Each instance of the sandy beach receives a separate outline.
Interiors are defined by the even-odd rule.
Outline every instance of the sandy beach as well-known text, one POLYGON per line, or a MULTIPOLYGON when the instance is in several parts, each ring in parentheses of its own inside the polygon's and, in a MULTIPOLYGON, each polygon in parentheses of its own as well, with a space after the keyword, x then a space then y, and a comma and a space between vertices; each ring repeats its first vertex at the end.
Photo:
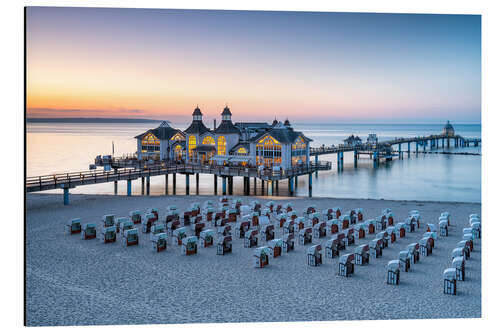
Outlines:
MULTIPOLYGON (((168 205, 176 205, 182 213, 191 203, 217 199, 212 196, 154 196, 70 195, 70 206, 63 206, 62 195, 42 194, 28 194, 26 204, 26 317, 28 326, 179 323, 278 321, 313 321, 436 318, 476 318, 481 316, 481 240, 475 241, 471 259, 466 262, 466 280, 457 282, 458 296, 443 295, 443 270, 451 266, 451 251, 462 238, 462 228, 468 226, 469 213, 481 213, 481 204, 463 203, 284 197, 239 197, 244 204, 256 199, 263 204, 270 200, 283 203, 291 202, 300 216, 307 205, 315 204, 319 210, 339 206, 344 211, 359 207, 364 209, 364 221, 379 216, 383 208, 391 208, 397 222, 403 222, 411 209, 419 210, 423 223, 437 223, 441 212, 450 211, 452 223, 448 237, 440 237, 432 254, 411 267, 411 272, 401 272, 401 282, 399 286, 386 285, 386 264, 410 243, 418 241, 424 232, 423 227, 390 245, 381 258, 371 258, 368 266, 355 266, 355 274, 348 278, 337 276, 339 259, 323 258, 323 265, 316 267, 307 266, 306 249, 311 245, 301 246, 296 238, 295 250, 270 261, 270 266, 261 269, 253 268, 253 249, 243 248, 243 239, 233 238, 233 253, 223 256, 216 255, 216 246, 201 250, 195 256, 182 256, 180 246, 171 245, 162 253, 152 252, 149 235, 140 233, 140 245, 126 248, 120 243, 102 244, 96 239, 84 241, 77 235, 65 236, 64 227, 69 218, 80 217, 83 223, 100 221, 104 214, 114 214, 118 217, 128 216, 129 211, 138 209, 143 213, 150 207, 158 208, 162 222, 168 205)), ((354 252, 356 246, 370 241, 375 235, 368 236, 340 253, 354 252)), ((313 244, 323 243, 330 238, 329 232, 326 238, 313 239, 313 244)))

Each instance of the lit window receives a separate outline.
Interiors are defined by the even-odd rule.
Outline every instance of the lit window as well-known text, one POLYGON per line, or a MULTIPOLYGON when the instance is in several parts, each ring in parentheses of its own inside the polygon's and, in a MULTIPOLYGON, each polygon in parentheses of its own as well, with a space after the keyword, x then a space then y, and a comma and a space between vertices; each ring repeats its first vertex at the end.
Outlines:
POLYGON ((143 153, 150 152, 159 152, 160 150, 160 141, 156 136, 151 133, 149 133, 145 135, 141 141, 141 150, 143 153))
POLYGON ((306 157, 306 144, 304 140, 300 135, 296 140, 292 146, 292 165, 296 165, 300 162, 305 163, 306 157))
POLYGON ((190 159, 192 156, 192 150, 196 148, 196 137, 194 136, 189 136, 188 147, 188 151, 190 159))
POLYGON ((215 145, 215 140, 210 136, 208 136, 204 138, 202 142, 203 145, 215 145))
POLYGON ((280 165, 282 161, 281 153, 282 147, 279 141, 278 141, 271 136, 267 136, 258 141, 256 148, 256 165, 264 165, 270 167, 276 165, 280 165))
POLYGON ((220 136, 218 139, 217 150, 217 154, 220 155, 225 155, 226 153, 226 140, 224 136, 220 136))
POLYGON ((183 136, 179 133, 176 134, 169 140, 174 141, 183 141, 185 140, 183 136))
POLYGON ((247 155, 248 152, 247 151, 244 147, 240 147, 237 151, 237 155, 247 155))

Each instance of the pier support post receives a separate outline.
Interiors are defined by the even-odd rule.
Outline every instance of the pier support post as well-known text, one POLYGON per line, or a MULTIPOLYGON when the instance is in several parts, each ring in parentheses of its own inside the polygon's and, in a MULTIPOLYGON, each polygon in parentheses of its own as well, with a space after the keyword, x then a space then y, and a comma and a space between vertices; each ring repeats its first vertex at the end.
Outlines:
MULTIPOLYGON (((315 162, 316 166, 317 166, 319 162, 318 159, 318 155, 315 155, 315 162)), ((318 178, 318 170, 316 170, 315 175, 316 178, 318 178)))
POLYGON ((418 156, 418 146, 419 142, 416 142, 416 146, 415 144, 416 148, 416 156, 418 156))
POLYGON ((131 196, 131 188, 132 183, 131 179, 128 179, 127 182, 127 196, 131 196))
POLYGON ((217 175, 214 175, 214 195, 217 195, 217 186, 218 184, 217 179, 217 175))
POLYGON ((408 157, 410 157, 411 151, 411 144, 412 143, 408 142, 408 157))
POLYGON ((450 139, 448 136, 447 141, 447 148, 451 147, 450 146, 450 139))
POLYGON ((226 195, 227 178, 226 176, 222 176, 222 194, 225 195, 226 195))
POLYGON ((228 183, 229 187, 228 189, 229 195, 233 195, 233 176, 229 176, 228 179, 228 183))
POLYGON ((257 184, 257 179, 258 178, 254 177, 254 195, 257 195, 257 188, 256 190, 257 184))
POLYGON ((273 182, 272 180, 268 180, 267 182, 266 180, 267 194, 268 196, 272 196, 273 194, 273 182))
POLYGON ((275 183, 275 194, 279 196, 279 180, 276 180, 275 183))
POLYGON ((150 176, 147 176, 146 179, 146 195, 149 196, 150 194, 150 176))
POLYGON ((295 180, 294 183, 296 189, 298 186, 298 176, 295 176, 295 180))
POLYGON ((426 151, 426 146, 427 142, 425 139, 423 142, 423 151, 426 151))
POLYGON ((189 175, 190 174, 186 173, 186 195, 189 195, 190 190, 189 187, 189 175))
POLYGON ((114 181, 114 195, 117 195, 118 193, 118 181, 114 181))
POLYGON ((145 181, 144 177, 141 177, 141 195, 144 195, 145 181))
POLYGON ((398 155, 399 159, 402 159, 403 155, 402 157, 401 144, 402 143, 399 143, 398 148, 398 155))
POLYGON ((261 194, 264 195, 264 190, 265 184, 263 178, 261 181, 261 194))
POLYGON ((168 195, 168 174, 165 174, 165 195, 168 195))
POLYGON ((356 149, 354 151, 354 168, 357 168, 358 162, 358 153, 356 149))
POLYGON ((64 188, 63 189, 63 204, 65 205, 69 205, 69 189, 70 188, 66 187, 64 188))
POLYGON ((373 166, 375 169, 378 165, 378 151, 374 151, 373 154, 373 166))
POLYGON ((196 173, 195 180, 196 178, 196 195, 199 195, 199 173, 196 173))
POLYGON ((337 168, 339 172, 340 170, 340 152, 338 152, 337 155, 337 168))
POLYGON ((343 151, 339 153, 341 154, 340 157, 341 155, 340 159, 341 167, 342 172, 344 168, 344 153, 343 151))
POLYGON ((293 196, 294 192, 294 179, 295 178, 292 177, 288 178, 289 194, 289 196, 293 196))
POLYGON ((312 175, 313 174, 309 173, 309 197, 312 197, 312 175))
POLYGON ((176 195, 176 173, 173 173, 173 184, 172 189, 173 195, 176 195))

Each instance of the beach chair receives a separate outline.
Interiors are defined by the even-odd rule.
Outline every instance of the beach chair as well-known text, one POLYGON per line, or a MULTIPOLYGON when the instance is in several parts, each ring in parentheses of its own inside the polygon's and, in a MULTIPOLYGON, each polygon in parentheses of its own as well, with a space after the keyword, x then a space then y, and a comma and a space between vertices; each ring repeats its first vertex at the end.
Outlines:
POLYGON ((199 236, 200 246, 202 248, 204 248, 212 246, 214 242, 214 231, 211 229, 208 229, 201 231, 199 236))
POLYGON ((192 202, 190 206, 191 216, 196 216, 200 214, 201 212, 200 206, 199 202, 192 202))
POLYGON ((294 234, 295 227, 294 226, 294 221, 292 220, 288 220, 284 223, 283 228, 283 232, 286 233, 294 234))
POLYGON ((430 256, 428 255, 432 254, 431 237, 422 237, 424 238, 420 239, 419 244, 420 255, 425 256, 430 256))
POLYGON ((436 225, 431 223, 428 223, 427 226, 427 232, 433 232, 437 233, 438 231, 436 225))
POLYGON ((217 234, 220 239, 220 237, 224 237, 230 235, 231 235, 231 231, 232 229, 230 225, 224 225, 226 226, 218 227, 217 230, 217 234))
POLYGON ((481 238, 481 223, 479 222, 474 222, 472 223, 471 224, 471 232, 473 236, 474 239, 478 239, 481 238))
POLYGON ((437 240, 437 236, 435 232, 426 232, 422 235, 425 237, 429 237, 430 239, 430 244, 432 248, 433 250, 435 246, 435 241, 437 240))
POLYGON ((340 220, 342 224, 342 229, 347 229, 349 227, 350 221, 350 216, 348 215, 342 215, 340 218, 340 220))
POLYGON ((268 240, 274 239, 275 234, 274 225, 268 224, 267 224, 263 226, 260 233, 261 233, 261 237, 263 241, 270 241, 268 240))
POLYGON ((199 222, 194 224, 194 228, 195 236, 198 237, 205 227, 205 223, 201 222, 199 222))
POLYGON ((449 227, 451 224, 450 218, 451 216, 449 212, 442 212, 439 219, 441 220, 441 218, 447 219, 446 220, 449 227))
POLYGON ((238 212, 241 206, 242 206, 242 202, 241 199, 237 198, 235 199, 233 199, 232 204, 232 208, 236 209, 238 212))
POLYGON ((308 244, 312 242, 312 229, 310 226, 299 231, 299 244, 304 245, 308 244))
POLYGON ((334 209, 330 208, 328 209, 322 210, 322 214, 323 220, 330 220, 334 219, 333 210, 334 209))
POLYGON ((412 263, 414 264, 419 261, 419 244, 417 243, 412 243, 407 246, 407 251, 408 249, 411 259, 412 263))
POLYGON ((397 223, 394 228, 395 231, 397 236, 400 238, 405 238, 407 229, 406 228, 406 224, 404 223, 397 223))
POLYGON ((151 227, 150 236, 150 240, 153 240, 153 237, 158 234, 162 233, 166 233, 166 229, 165 225, 161 224, 155 224, 151 227))
POLYGON ((158 252, 160 252, 166 250, 167 246, 167 234, 165 233, 158 233, 156 234, 151 234, 151 239, 152 247, 153 251, 158 252))
POLYGON ((292 233, 286 233, 283 235, 282 250, 282 251, 286 253, 292 251, 294 248, 294 234, 292 233))
POLYGON ((321 245, 317 244, 312 246, 308 248, 307 252, 308 264, 310 266, 318 266, 322 264, 322 262, 321 245))
POLYGON ((154 214, 153 214, 147 213, 149 214, 146 214, 144 219, 141 224, 142 226, 142 232, 145 233, 149 233, 156 220, 157 220, 154 214))
POLYGON ((305 222, 305 218, 304 217, 300 217, 295 220, 292 219, 292 220, 294 223, 294 232, 298 233, 299 232, 305 228, 306 226, 305 222))
POLYGON ((174 231, 181 227, 180 225, 180 221, 178 220, 173 220, 175 221, 168 222, 166 225, 167 231, 167 235, 170 237, 172 237, 174 231))
POLYGON ((363 222, 363 209, 361 208, 357 208, 355 211, 357 216, 357 220, 361 222, 362 220, 363 222))
POLYGON ((153 214, 155 218, 155 221, 154 222, 158 221, 159 217, 159 213, 158 209, 154 208, 150 208, 145 212, 148 214, 153 214))
POLYGON ((181 252, 182 254, 187 256, 196 254, 197 252, 197 242, 198 240, 196 236, 190 236, 182 239, 182 243, 181 252))
POLYGON ((382 241, 382 247, 383 249, 388 247, 389 241, 389 235, 387 231, 383 231, 378 233, 377 232, 376 238, 380 238, 382 241))
POLYGON ((75 218, 71 219, 67 222, 65 227, 65 231, 67 235, 80 234, 81 234, 82 229, 81 224, 81 219, 79 218, 75 218))
POLYGON ((474 245, 473 244, 473 235, 470 233, 466 234, 464 234, 462 240, 463 240, 467 241, 467 245, 469 249, 469 252, 473 252, 474 245))
MULTIPOLYGON (((314 226, 320 222, 320 214, 316 212, 309 214, 309 215, 311 222, 312 226, 314 226)), ((326 224, 325 223, 325 228, 326 228, 326 224)), ((326 229, 325 230, 326 233, 326 229)))
POLYGON ((455 257, 452 261, 452 268, 455 268, 456 270, 456 279, 460 281, 464 281, 465 279, 465 261, 463 256, 457 256, 459 257, 455 257))
POLYGON ((260 214, 261 208, 261 204, 257 201, 252 201, 250 204, 251 210, 260 214))
POLYGON ((103 216, 102 221, 101 228, 103 228, 115 226, 115 222, 116 216, 113 214, 108 214, 103 216))
POLYGON ((259 231, 256 229, 253 229, 249 230, 245 233, 244 246, 246 248, 256 247, 258 244, 258 237, 259 231))
POLYGON ((272 251, 273 258, 275 258, 281 255, 283 243, 282 239, 273 239, 268 242, 268 245, 271 249, 271 253, 272 251))
POLYGON ((388 262, 387 267, 387 284, 392 285, 399 285, 400 271, 399 264, 399 260, 392 260, 388 262))
POLYGON ((126 218, 119 218, 118 221, 119 228, 121 236, 124 237, 124 234, 126 230, 129 230, 134 228, 134 224, 133 221, 129 220, 126 218))
POLYGON ((447 221, 440 221, 439 224, 439 232, 441 237, 447 237, 448 235, 448 226, 447 221))
POLYGON ((357 214, 355 209, 351 209, 349 213, 350 222, 351 226, 352 224, 356 224, 357 222, 357 214))
POLYGON ((279 227, 282 228, 287 220, 287 215, 284 213, 280 213, 282 214, 277 215, 277 220, 279 224, 279 227))
POLYGON ((411 264, 411 256, 409 251, 408 250, 404 250, 399 252, 399 259, 400 269, 406 271, 404 272, 408 272, 410 270, 411 264))
POLYGON ((97 227, 95 223, 87 223, 83 225, 81 232, 81 239, 83 240, 87 240, 96 238, 97 231, 97 227))
POLYGON ((140 211, 136 210, 132 211, 130 211, 129 214, 130 220, 135 224, 141 224, 142 220, 142 219, 140 211))
POLYGON ((341 276, 348 277, 353 274, 354 274, 354 266, 353 262, 355 257, 353 253, 348 253, 350 254, 345 254, 340 257, 339 262, 339 270, 338 275, 341 276))
POLYGON ((185 227, 180 227, 174 230, 173 231, 172 236, 174 244, 181 245, 182 245, 182 240, 187 237, 187 228, 185 227))
POLYGON ((229 201, 227 197, 228 196, 223 196, 219 198, 219 203, 223 205, 229 205, 229 201))
POLYGON ((244 221, 236 223, 235 228, 235 233, 238 237, 239 238, 243 238, 245 237, 245 233, 249 230, 250 226, 250 222, 248 221, 244 221))
POLYGON ((386 222, 387 220, 387 225, 389 226, 393 226, 394 224, 394 216, 392 212, 388 212, 388 213, 384 215, 386 222))
POLYGON ((391 226, 386 229, 391 244, 395 242, 396 242, 397 236, 395 227, 393 227, 391 226))
POLYGON ((355 252, 355 264, 360 265, 364 265, 369 263, 370 249, 369 245, 368 244, 364 244, 356 247, 355 252))
POLYGON ((269 247, 265 246, 264 247, 260 247, 254 250, 253 256, 254 258, 254 267, 258 268, 262 268, 268 265, 270 260, 271 254, 271 250, 269 247))
POLYGON ((237 220, 238 214, 236 209, 231 208, 231 209, 228 210, 228 222, 237 222, 237 220))
POLYGON ((293 210, 293 205, 289 202, 285 204, 284 207, 285 212, 287 213, 293 210))
POLYGON ((317 224, 313 226, 313 234, 315 239, 321 238, 326 236, 326 223, 324 222, 320 222, 322 223, 317 223, 317 224))
POLYGON ((457 247, 462 249, 464 254, 464 258, 467 260, 471 259, 470 258, 470 250, 467 244, 467 241, 463 240, 459 242, 458 241, 457 247))
POLYGON ((232 237, 228 235, 221 238, 219 239, 217 245, 217 255, 224 255, 227 253, 231 253, 232 251, 232 237))
POLYGON ((376 220, 372 219, 368 220, 367 219, 366 223, 368 234, 374 234, 377 229, 376 228, 376 224, 377 224, 376 220))
POLYGON ((265 208, 269 209, 270 212, 273 212, 273 209, 275 205, 274 201, 269 201, 265 203, 265 208))
POLYGON ((411 222, 416 224, 417 228, 420 228, 420 221, 421 223, 420 215, 418 214, 414 214, 410 216, 410 218, 411 222))
POLYGON ((333 210, 334 214, 335 218, 334 216, 335 219, 340 219, 338 218, 342 215, 341 212, 341 208, 339 207, 334 207, 333 210))
POLYGON ((205 222, 210 223, 214 220, 215 207, 208 207, 206 208, 205 208, 202 215, 205 222))
POLYGON ((405 220, 405 224, 409 226, 409 232, 415 232, 416 228, 417 228, 417 224, 416 220, 412 220, 411 218, 406 218, 405 220))
POLYGON ((443 290, 444 294, 456 295, 457 294, 456 281, 456 277, 457 273, 455 268, 448 268, 444 270, 443 274, 444 284, 444 288, 443 290))
POLYGON ((281 204, 277 204, 275 209, 275 213, 278 215, 284 213, 285 213, 281 204))
POLYGON ((357 224, 354 228, 354 235, 355 239, 364 239, 366 236, 366 227, 365 223, 359 223, 361 224, 357 224))
POLYGON ((105 243, 111 243, 116 242, 116 226, 109 226, 111 227, 107 227, 101 228, 100 239, 101 243, 107 244, 105 243))
POLYGON ((292 220, 295 221, 296 218, 297 220, 298 216, 295 210, 291 210, 293 211, 289 211, 287 214, 287 217, 292 220))
POLYGON ((176 221, 180 223, 180 221, 178 213, 174 213, 170 212, 171 213, 167 213, 165 220, 165 224, 167 224, 171 222, 175 222, 176 221))
POLYGON ((370 256, 376 258, 381 257, 383 252, 383 239, 379 238, 375 238, 369 242, 370 252, 370 256))
POLYGON ((133 229, 126 230, 124 234, 124 237, 122 238, 124 246, 129 247, 127 246, 138 245, 139 243, 139 233, 137 228, 133 228, 133 229))
POLYGON ((337 235, 337 239, 339 252, 341 250, 345 250, 346 248, 346 236, 345 232, 339 232, 337 235))
POLYGON ((464 249, 459 247, 452 249, 452 254, 451 256, 452 260, 458 257, 464 257, 464 249))
POLYGON ((385 230, 387 226, 387 224, 386 219, 384 215, 382 215, 375 218, 375 229, 379 231, 381 230, 385 230))
POLYGON ((356 244, 355 243, 355 238, 354 234, 355 232, 354 228, 349 228, 346 233, 347 244, 348 246, 356 244))
POLYGON ((330 234, 335 234, 340 230, 341 224, 340 220, 336 219, 331 219, 326 222, 327 226, 327 228, 330 232, 330 234))
POLYGON ((330 238, 330 239, 326 241, 324 245, 325 249, 325 256, 328 258, 332 258, 332 259, 337 256, 339 256, 340 251, 339 250, 339 242, 337 238, 330 238))

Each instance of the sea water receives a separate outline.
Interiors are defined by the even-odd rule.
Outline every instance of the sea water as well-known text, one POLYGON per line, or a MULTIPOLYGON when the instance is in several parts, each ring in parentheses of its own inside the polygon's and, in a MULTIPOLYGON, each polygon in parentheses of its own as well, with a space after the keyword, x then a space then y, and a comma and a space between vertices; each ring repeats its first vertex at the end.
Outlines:
MULTIPOLYGON (((361 157, 358 162, 358 167, 354 168, 353 153, 344 153, 344 169, 338 172, 336 154, 319 156, 319 161, 333 161, 332 171, 321 171, 312 177, 312 195, 322 197, 355 198, 473 202, 481 202, 481 155, 410 154, 404 153, 404 158, 382 163, 375 169, 369 157, 361 157)), ((135 136, 158 125, 154 123, 28 123, 26 127, 27 136, 26 149, 27 177, 88 170, 90 164, 94 163, 95 156, 111 154, 114 145, 114 156, 134 153, 137 147, 135 136)), ((301 131, 312 140, 311 147, 336 145, 353 133, 365 141, 369 133, 377 134, 380 141, 402 137, 413 137, 441 133, 443 125, 435 124, 292 124, 295 130, 301 131)), ((114 190, 113 183, 79 186, 70 190, 71 193, 112 194, 114 190)), ((467 138, 481 138, 481 126, 476 124, 454 124, 456 133, 467 138)), ((199 194, 213 194, 213 175, 200 174, 199 194)), ((151 177, 151 195, 165 195, 165 176, 151 177)), ((448 149, 445 141, 445 148, 441 148, 441 140, 439 151, 482 153, 480 147, 454 148, 452 139, 448 149)), ((308 196, 308 175, 299 176, 296 196, 308 196)), ((243 195, 243 177, 235 177, 233 195, 243 195)), ((185 194, 185 176, 178 174, 177 179, 177 195, 185 194)), ((257 179, 255 193, 253 178, 251 184, 251 194, 263 195, 268 192, 262 192, 261 181, 257 179)), ((288 195, 288 180, 282 180, 279 185, 279 195, 288 195)), ((141 195, 141 182, 138 180, 132 183, 132 195, 141 195)), ((126 194, 126 181, 119 182, 118 194, 126 194)), ((190 193, 195 194, 195 180, 191 175, 190 186, 190 193)), ((173 127, 185 129, 189 124, 172 124, 173 127)), ((169 176, 169 193, 172 193, 172 176, 169 176)), ((61 193, 63 190, 52 190, 45 193, 61 193)), ((407 151, 407 144, 402 144, 402 150, 407 151)), ((222 188, 219 176, 219 195, 222 188)), ((415 145, 411 144, 411 150, 415 152, 415 145)))

